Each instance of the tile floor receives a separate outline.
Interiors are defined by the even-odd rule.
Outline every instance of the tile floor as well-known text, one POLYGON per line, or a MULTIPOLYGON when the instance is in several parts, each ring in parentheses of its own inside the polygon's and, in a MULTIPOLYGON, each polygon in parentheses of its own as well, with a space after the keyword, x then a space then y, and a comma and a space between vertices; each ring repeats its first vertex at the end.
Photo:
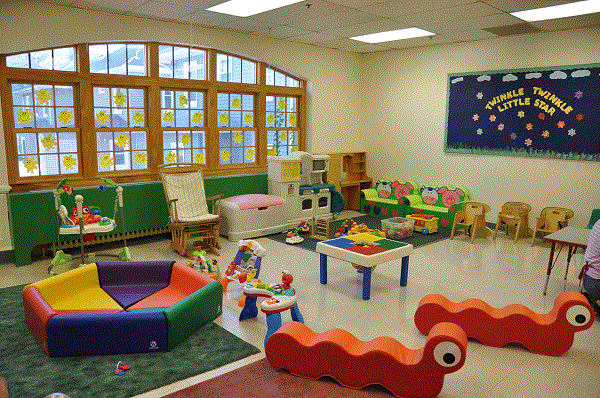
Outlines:
MULTIPOLYGON (((383 335, 394 337, 411 350, 422 347, 426 339, 414 326, 413 315, 421 298, 428 293, 439 293, 456 302, 472 297, 479 298, 498 308, 514 303, 526 305, 539 314, 550 310, 557 295, 563 291, 566 253, 562 253, 552 275, 546 298, 542 294, 550 246, 538 239, 534 247, 529 246, 530 239, 521 239, 515 244, 500 233, 497 240, 477 238, 472 245, 460 234, 453 240, 443 240, 414 250, 410 258, 408 285, 400 288, 400 260, 381 265, 373 272, 371 300, 362 301, 362 277, 347 263, 331 258, 328 263, 328 285, 319 284, 319 254, 263 238, 257 239, 269 252, 262 262, 261 280, 279 283, 282 268, 289 270, 294 276, 293 284, 299 296, 299 306, 307 326, 319 333, 334 328, 344 328, 363 341, 383 335)), ((457 372, 446 376, 440 397, 470 398, 549 397, 598 398, 600 394, 600 322, 597 318, 591 328, 575 335, 573 347, 559 358, 532 354, 518 345, 496 348, 469 341, 465 365, 457 372)), ((263 313, 256 318, 239 322, 238 317, 241 310, 236 299, 224 299, 223 314, 215 322, 261 349, 267 324, 263 313)), ((33 282, 47 277, 48 258, 17 269, 13 264, 0 265, 0 287, 33 282)), ((132 257, 137 260, 169 259, 184 260, 168 248, 169 240, 155 240, 130 246, 132 257)), ((142 398, 159 397, 238 367, 262 357, 262 353, 233 364, 138 396, 142 398)), ((566 285, 567 289, 578 290, 577 276, 583 262, 582 252, 573 257, 566 285)), ((223 250, 218 258, 222 266, 228 264, 237 249, 236 242, 229 242, 222 237, 223 250)), ((286 311, 283 315, 283 321, 292 319, 286 311)))

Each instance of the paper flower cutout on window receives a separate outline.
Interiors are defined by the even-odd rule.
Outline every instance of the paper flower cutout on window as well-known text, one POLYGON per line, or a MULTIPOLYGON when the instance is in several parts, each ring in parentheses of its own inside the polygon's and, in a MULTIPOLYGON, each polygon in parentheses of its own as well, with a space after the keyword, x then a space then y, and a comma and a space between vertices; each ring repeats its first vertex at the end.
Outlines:
POLYGON ((169 152, 165 158, 165 161, 168 163, 174 163, 177 161, 177 157, 175 153, 173 151, 169 151, 169 152))
POLYGON ((100 163, 103 169, 104 168, 111 168, 111 167, 114 163, 112 158, 110 154, 107 153, 100 157, 100 163))
POLYGON ((186 96, 182 95, 180 95, 179 99, 179 103, 180 107, 184 107, 188 104, 188 100, 186 96))
POLYGON ((224 162, 228 162, 231 157, 231 151, 227 149, 223 149, 221 152, 221 157, 224 162))
POLYGON ((279 138, 282 143, 285 143, 286 142, 288 137, 287 132, 281 132, 279 138))
POLYGON ((121 92, 117 92, 114 97, 114 101, 116 105, 117 106, 119 107, 125 105, 126 103, 126 96, 121 92))
POLYGON ((65 109, 60 112, 58 119, 63 125, 65 125, 69 124, 71 119, 73 119, 73 113, 65 109))
POLYGON ((253 114, 248 113, 244 115, 244 120, 245 124, 251 125, 253 122, 253 114))
POLYGON ((129 141, 129 136, 124 133, 122 133, 117 136, 116 140, 115 140, 117 145, 123 148, 124 148, 128 145, 129 141))
POLYGON ((103 125, 108 124, 109 120, 109 116, 106 113, 106 111, 102 111, 96 114, 96 121, 101 125, 103 125))
POLYGON ((135 124, 140 125, 142 124, 144 120, 144 116, 142 112, 138 110, 139 111, 136 111, 132 117, 132 120, 135 124))
POLYGON ((45 135, 41 142, 44 148, 48 151, 56 147, 57 145, 55 138, 54 138, 49 134, 47 135, 45 135))
POLYGON ((296 115, 294 114, 290 114, 289 117, 289 123, 291 127, 295 127, 296 125, 297 120, 296 119, 296 115))
POLYGON ((163 116, 163 120, 168 123, 174 123, 175 120, 174 115, 172 111, 165 111, 163 116))
POLYGON ((200 164, 204 164, 205 162, 205 157, 204 153, 197 153, 194 157, 194 162, 200 164))
POLYGON ((184 145, 185 146, 190 144, 191 142, 191 135, 186 133, 182 135, 181 140, 182 145, 184 145))
POLYGON ((64 167, 68 170, 71 170, 77 163, 76 159, 71 155, 68 155, 63 158, 63 163, 64 167))
POLYGON ((254 161, 255 155, 255 151, 253 149, 249 149, 246 155, 246 159, 250 161, 254 161))
POLYGON ((33 158, 28 158, 23 161, 23 164, 27 170, 28 173, 32 173, 34 170, 38 168, 38 162, 32 157, 33 158))
POLYGON ((234 135, 234 139, 233 141, 238 144, 243 142, 244 138, 243 134, 240 132, 236 132, 234 135))
POLYGON ((273 147, 268 151, 268 155, 271 156, 277 156, 277 152, 278 153, 275 147, 273 147))
POLYGON ((201 112, 197 112, 193 114, 192 118, 192 122, 196 124, 197 125, 201 125, 203 120, 203 116, 201 112))
POLYGON ((220 124, 225 125, 228 123, 229 119, 229 115, 226 113, 221 113, 219 116, 219 120, 220 124))
POLYGON ((240 98, 236 97, 231 100, 231 107, 235 109, 239 109, 241 106, 241 102, 240 98))
POLYGON ((547 138, 548 138, 550 134, 548 130, 547 130, 542 133, 542 137, 547 138))
POLYGON ((283 99, 279 99, 278 104, 277 103, 278 110, 285 110, 286 106, 285 100, 283 99))
POLYGON ((271 113, 267 116, 267 120, 268 124, 272 125, 273 124, 274 124, 276 120, 275 115, 271 113))
POLYGON ((50 104, 50 101, 52 101, 52 96, 48 90, 46 89, 41 89, 37 94, 37 98, 41 105, 42 104, 50 104))
POLYGON ((528 138, 529 139, 527 139, 524 141, 526 146, 531 146, 532 144, 532 140, 528 138))
POLYGON ((292 146, 290 150, 291 153, 296 152, 298 150, 297 147, 293 146, 292 146))
POLYGON ((137 152, 134 158, 134 162, 138 164, 146 164, 147 162, 147 154, 144 152, 137 152))
POLYGON ((27 109, 20 109, 17 113, 18 122, 23 125, 26 125, 31 123, 33 119, 33 113, 27 109))

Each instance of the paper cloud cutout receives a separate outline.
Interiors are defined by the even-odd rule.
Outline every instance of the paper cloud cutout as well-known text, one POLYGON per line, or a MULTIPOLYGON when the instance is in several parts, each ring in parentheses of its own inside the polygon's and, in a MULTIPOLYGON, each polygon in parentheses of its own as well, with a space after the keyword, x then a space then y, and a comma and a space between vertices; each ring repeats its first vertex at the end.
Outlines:
POLYGON ((537 79, 541 78, 542 74, 538 72, 535 72, 531 73, 527 73, 525 76, 526 79, 537 79))
POLYGON ((503 76, 502 80, 505 82, 514 81, 518 80, 518 77, 516 75, 512 74, 508 74, 504 76, 503 76))
POLYGON ((487 81, 485 80, 489 81, 491 80, 491 76, 489 75, 482 75, 478 77, 477 76, 477 80, 478 82, 487 81))
POLYGON ((556 71, 549 75, 550 80, 551 79, 565 79, 567 78, 567 74, 564 72, 560 71, 556 71))
POLYGON ((454 84, 460 82, 464 80, 464 77, 459 77, 451 80, 451 84, 454 84))
POLYGON ((571 73, 571 75, 573 78, 577 78, 590 76, 591 72, 588 70, 576 70, 571 73))

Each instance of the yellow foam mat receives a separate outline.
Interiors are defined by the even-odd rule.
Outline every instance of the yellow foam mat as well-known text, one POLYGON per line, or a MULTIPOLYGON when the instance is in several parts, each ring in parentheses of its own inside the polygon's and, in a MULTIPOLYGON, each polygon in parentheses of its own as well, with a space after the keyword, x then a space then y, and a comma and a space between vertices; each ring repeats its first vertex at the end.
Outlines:
POLYGON ((112 309, 120 310, 124 309, 103 290, 99 286, 80 291, 71 295, 65 295, 62 300, 56 301, 51 304, 54 309, 58 311, 65 310, 114 310, 112 309))

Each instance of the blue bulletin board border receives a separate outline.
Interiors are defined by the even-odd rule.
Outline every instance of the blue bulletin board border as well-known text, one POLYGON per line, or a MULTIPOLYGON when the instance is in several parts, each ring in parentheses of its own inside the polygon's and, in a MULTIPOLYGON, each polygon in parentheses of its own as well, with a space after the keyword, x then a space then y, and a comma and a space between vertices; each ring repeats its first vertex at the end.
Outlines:
POLYGON ((444 151, 450 153, 465 153, 483 155, 510 156, 590 161, 600 161, 600 63, 591 64, 455 73, 448 74, 445 142, 444 151))

